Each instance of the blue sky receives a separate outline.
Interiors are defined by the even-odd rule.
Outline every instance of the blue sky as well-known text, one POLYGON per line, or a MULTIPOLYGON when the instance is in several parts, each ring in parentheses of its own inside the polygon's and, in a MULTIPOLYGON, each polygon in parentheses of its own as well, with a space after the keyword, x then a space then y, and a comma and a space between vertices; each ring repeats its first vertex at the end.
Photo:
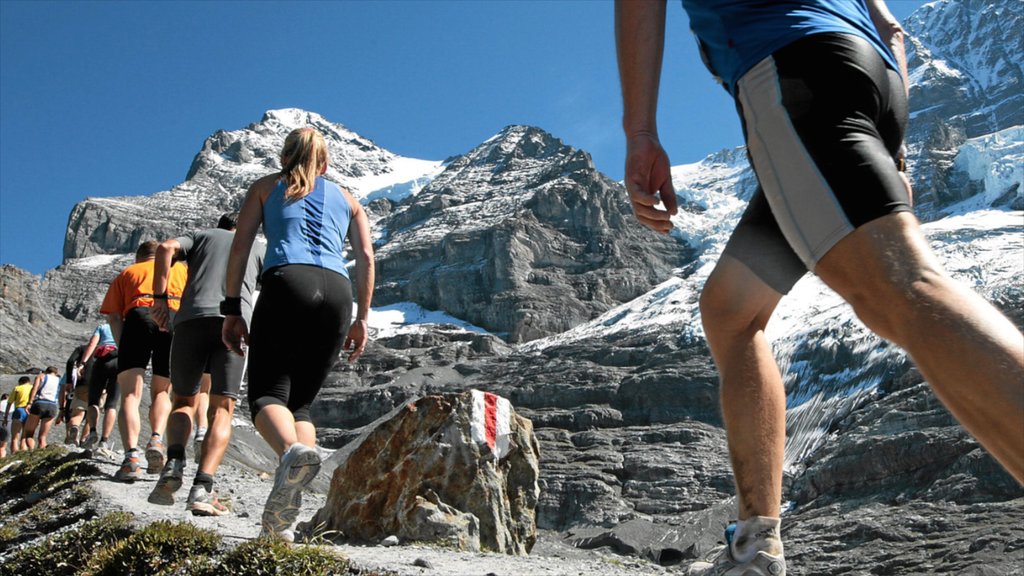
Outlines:
MULTIPOLYGON (((598 169, 621 180, 624 148, 620 127, 621 107, 614 50, 613 5, 605 0, 245 2, 60 2, 1 0, 0 5, 0 261, 40 274, 61 264, 64 233, 71 208, 85 197, 152 194, 180 184, 205 138, 219 129, 235 130, 259 120, 266 109, 297 107, 316 112, 403 156, 439 160, 467 151, 510 124, 533 124, 592 154, 598 169)), ((741 144, 741 134, 731 101, 701 66, 680 4, 669 2, 669 27, 659 115, 661 135, 674 165, 696 161, 717 150, 741 144)), ((924 1, 894 0, 889 5, 901 19, 924 1)))

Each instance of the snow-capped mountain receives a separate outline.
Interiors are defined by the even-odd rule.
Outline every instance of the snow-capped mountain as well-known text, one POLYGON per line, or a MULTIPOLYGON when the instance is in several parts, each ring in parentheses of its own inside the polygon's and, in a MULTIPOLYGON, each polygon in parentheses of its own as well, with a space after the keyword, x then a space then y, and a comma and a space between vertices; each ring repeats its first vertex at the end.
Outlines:
MULTIPOLYGON (((910 102, 911 119, 906 138, 920 217, 926 220, 941 216, 946 207, 972 195, 972 190, 964 185, 952 163, 961 146, 968 140, 1024 124, 1024 15, 1024 3, 983 0, 937 0, 915 11, 904 24, 909 35, 907 49, 910 72, 910 102)), ((1021 198, 1024 193, 1018 189, 1014 197, 1021 198)))
POLYGON ((65 260, 98 254, 132 253, 142 239, 170 237, 181 230, 208 227, 225 211, 237 210, 249 185, 258 178, 281 168, 278 156, 285 138, 294 129, 307 126, 315 127, 325 136, 331 160, 326 177, 350 190, 358 198, 368 201, 384 198, 399 200, 414 195, 443 168, 443 162, 405 158, 383 149, 339 124, 332 123, 315 113, 295 109, 269 110, 260 121, 240 130, 217 132, 207 139, 193 161, 184 182, 170 190, 144 196, 87 199, 75 206, 70 216, 64 247, 65 260))

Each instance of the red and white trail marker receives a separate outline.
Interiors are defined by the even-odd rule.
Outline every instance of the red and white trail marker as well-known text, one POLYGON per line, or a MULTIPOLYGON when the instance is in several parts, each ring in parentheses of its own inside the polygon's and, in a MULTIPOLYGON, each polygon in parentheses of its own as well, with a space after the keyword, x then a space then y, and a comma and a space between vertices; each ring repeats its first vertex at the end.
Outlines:
POLYGON ((494 455, 497 461, 509 453, 509 442, 511 431, 511 416, 512 410, 510 402, 506 399, 491 393, 472 389, 472 400, 473 400, 471 429, 472 439, 479 444, 486 444, 494 455))

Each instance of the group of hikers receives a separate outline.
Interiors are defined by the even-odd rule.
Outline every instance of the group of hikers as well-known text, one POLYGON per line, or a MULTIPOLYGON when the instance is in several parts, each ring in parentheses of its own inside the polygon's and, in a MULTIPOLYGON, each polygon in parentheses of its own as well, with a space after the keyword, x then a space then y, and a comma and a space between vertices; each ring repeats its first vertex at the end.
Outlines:
POLYGON ((185 504, 194 515, 217 516, 230 512, 218 495, 213 481, 232 436, 232 421, 248 358, 248 407, 258 431, 280 458, 261 519, 264 533, 291 541, 304 490, 321 468, 309 407, 343 348, 352 363, 363 353, 368 339, 367 321, 374 284, 373 253, 367 216, 350 192, 322 178, 329 162, 324 136, 310 127, 290 132, 280 153, 281 170, 252 184, 238 213, 222 214, 215 228, 188 232, 174 239, 145 241, 136 250, 135 261, 112 280, 99 311, 108 321, 97 328, 87 344, 75 349, 62 378, 52 366, 34 380, 23 377, 10 402, 16 421, 25 423, 17 448, 33 448, 35 426, 39 422, 41 447, 63 404, 67 403, 67 443, 109 452, 114 421, 118 424, 124 456, 112 479, 132 483, 148 474, 160 474, 147 500, 156 505, 173 505, 185 478, 187 441, 194 437, 197 468, 185 504), (144 448, 140 447, 141 418, 139 412, 146 370, 151 368, 149 421, 151 434, 144 448), (354 291, 344 250, 346 238, 350 244, 355 283, 354 291), (255 241, 261 225, 267 243, 255 241), (27 420, 20 414, 30 402, 27 420), (106 414, 98 431, 101 407, 106 414), (258 281, 261 295, 254 304, 258 281), (357 296, 353 319, 353 291, 357 296))
MULTIPOLYGON (((786 574, 780 527, 786 392, 764 330, 779 301, 809 269, 846 300, 869 328, 906 349, 945 405, 1018 481, 1024 481, 1024 336, 987 301, 947 276, 933 255, 912 212, 912 191, 904 170, 904 134, 908 117, 903 31, 881 0, 809 0, 777 3, 748 0, 682 0, 706 64, 736 102, 758 187, 701 293, 700 310, 710 350, 720 374, 722 407, 738 497, 737 522, 726 531, 726 545, 707 560, 691 565, 689 574, 786 574)), ((110 323, 97 329, 75 366, 92 364, 83 393, 72 387, 72 420, 87 407, 85 446, 107 441, 117 407, 124 459, 114 478, 130 483, 147 471, 161 474, 148 500, 171 505, 184 480, 185 449, 200 403, 204 374, 209 374, 209 422, 187 505, 195 514, 225 514, 213 481, 228 442, 246 356, 248 360, 248 406, 258 432, 281 458, 262 517, 264 532, 289 539, 304 489, 321 468, 309 407, 343 348, 354 362, 364 350, 375 275, 367 215, 348 191, 322 178, 329 161, 323 136, 310 127, 290 132, 280 154, 281 170, 252 183, 237 217, 225 215, 217 228, 140 246, 135 260, 111 285, 101 309, 110 323), (150 437, 143 453, 138 444, 143 374, 152 361, 150 437), (354 261, 354 288, 342 249, 347 238, 354 261), (101 434, 96 430, 103 393, 106 416, 101 434), (262 224, 268 245, 253 243, 262 224), (252 305, 258 276, 262 292, 252 305)), ((616 37, 627 143, 625 186, 637 220, 657 232, 670 233, 677 207, 667 155, 659 143, 656 116, 666 16, 665 2, 621 0, 616 5, 616 37)), ((53 368, 16 388, 10 403, 23 412, 27 398, 36 397, 24 428, 28 435, 55 415, 59 380, 53 368)))

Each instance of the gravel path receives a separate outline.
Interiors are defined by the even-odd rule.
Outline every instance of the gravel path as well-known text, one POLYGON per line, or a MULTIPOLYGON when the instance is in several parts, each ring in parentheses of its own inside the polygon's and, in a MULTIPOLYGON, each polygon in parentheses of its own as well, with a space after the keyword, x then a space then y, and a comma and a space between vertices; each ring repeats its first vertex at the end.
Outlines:
MULTIPOLYGON (((559 541, 556 534, 542 532, 532 554, 526 558, 487 553, 472 553, 422 545, 371 546, 331 545, 334 549, 364 569, 387 570, 403 576, 438 575, 443 576, 638 576, 677 573, 645 561, 598 550, 592 551, 576 549, 559 541)), ((114 483, 112 476, 119 463, 97 457, 93 459, 106 476, 93 481, 93 486, 100 498, 99 508, 101 512, 121 510, 132 512, 141 525, 160 520, 182 521, 219 532, 228 543, 256 538, 260 530, 259 521, 263 506, 272 484, 272 470, 261 470, 225 461, 217 475, 216 488, 222 496, 231 500, 233 514, 217 518, 195 517, 185 510, 185 499, 196 469, 194 462, 189 461, 185 473, 186 480, 173 507, 149 504, 146 499, 156 483, 157 475, 150 475, 132 484, 114 483)), ((307 520, 326 502, 326 493, 306 493, 299 520, 307 520)), ((322 470, 317 485, 325 489, 330 472, 322 470)))

